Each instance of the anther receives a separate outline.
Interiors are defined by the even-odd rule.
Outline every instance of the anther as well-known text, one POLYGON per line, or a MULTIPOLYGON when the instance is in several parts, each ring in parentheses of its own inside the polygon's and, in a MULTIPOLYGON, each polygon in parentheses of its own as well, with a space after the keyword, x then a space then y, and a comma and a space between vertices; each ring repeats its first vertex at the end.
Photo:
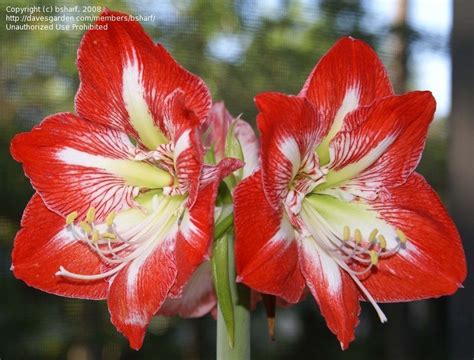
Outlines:
POLYGON ((97 242, 99 239, 100 235, 98 231, 96 230, 94 230, 92 234, 92 242, 97 242))
POLYGON ((407 238, 405 234, 404 234, 402 230, 398 229, 396 229, 396 233, 400 242, 400 244, 404 245, 405 243, 406 245, 407 239, 407 238))
POLYGON ((67 214, 66 220, 66 224, 69 225, 73 224, 76 219, 78 215, 78 213, 79 212, 75 211, 73 212, 68 215, 67 214))
POLYGON ((86 222, 90 224, 94 221, 96 213, 96 209, 94 207, 90 207, 87 212, 86 215, 86 222))
POLYGON ((376 265, 378 264, 379 256, 378 252, 374 251, 376 250, 371 250, 369 253, 370 257, 370 261, 372 265, 376 265))
POLYGON ((85 232, 88 234, 92 233, 92 229, 91 227, 87 222, 81 221, 79 224, 79 225, 84 231, 85 232))
POLYGON ((362 235, 360 230, 359 229, 355 229, 354 234, 355 242, 357 245, 361 243, 362 241, 362 235))
POLYGON ((376 228, 372 230, 369 236, 369 242, 373 244, 376 242, 376 236, 378 232, 378 228, 377 230, 376 228))
POLYGON ((350 237, 350 230, 349 226, 345 225, 343 229, 343 239, 344 241, 348 241, 350 237))
POLYGON ((382 249, 386 249, 387 245, 387 243, 385 238, 381 233, 378 237, 378 240, 380 244, 380 246, 382 249))
POLYGON ((112 226, 116 215, 117 214, 113 211, 107 215, 106 219, 106 223, 109 227, 112 226))
POLYGON ((107 239, 111 239, 113 240, 117 238, 115 234, 108 232, 104 232, 102 235, 102 237, 107 239))

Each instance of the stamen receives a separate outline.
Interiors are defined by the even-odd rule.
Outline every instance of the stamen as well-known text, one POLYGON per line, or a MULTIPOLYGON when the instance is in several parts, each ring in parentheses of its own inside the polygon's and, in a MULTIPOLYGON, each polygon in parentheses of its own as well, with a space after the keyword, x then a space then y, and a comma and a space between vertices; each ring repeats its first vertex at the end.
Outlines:
POLYGON ((94 221, 96 213, 96 209, 94 207, 90 207, 87 212, 86 215, 86 222, 90 224, 92 224, 94 221))
POLYGON ((379 256, 378 252, 377 252, 374 250, 370 250, 369 252, 371 265, 376 265, 378 264, 379 256))
POLYGON ((92 242, 98 242, 100 235, 99 231, 95 230, 94 230, 92 234, 92 242))
POLYGON ((372 244, 374 244, 376 241, 376 236, 378 232, 378 229, 376 228, 372 230, 369 236, 369 237, 368 241, 372 244))
POLYGON ((87 222, 81 221, 79 224, 79 225, 86 234, 88 234, 92 233, 92 228, 87 222))
POLYGON ((107 226, 111 227, 114 221, 116 214, 115 210, 114 212, 113 210, 112 212, 108 214, 106 218, 106 222, 107 226))
POLYGON ((404 234, 402 230, 398 229, 396 229, 396 233, 400 242, 400 244, 405 245, 407 242, 407 238, 405 234, 404 234))
POLYGON ((66 224, 69 225, 73 224, 77 217, 78 217, 78 213, 79 212, 75 211, 73 212, 68 215, 67 214, 66 220, 66 224))
POLYGON ((381 234, 379 234, 377 238, 379 242, 381 249, 386 249, 387 245, 387 243, 385 237, 381 234))
POLYGON ((349 240, 350 236, 350 230, 349 226, 345 225, 343 231, 343 241, 346 242, 349 240))
POLYGON ((359 229, 355 229, 354 235, 355 241, 355 242, 358 246, 362 241, 362 235, 360 230, 359 229))
POLYGON ((88 280, 105 279, 117 273, 132 261, 150 252, 154 246, 165 238, 177 223, 183 209, 184 198, 179 198, 154 195, 153 200, 153 212, 144 212, 145 216, 141 222, 128 228, 118 231, 117 224, 113 222, 117 213, 113 212, 108 214, 104 222, 100 224, 94 223, 96 212, 95 208, 90 208, 82 221, 75 223, 78 214, 70 214, 66 219, 68 229, 77 240, 84 242, 110 267, 109 271, 96 274, 78 274, 67 270, 62 265, 56 275, 82 280, 88 280))

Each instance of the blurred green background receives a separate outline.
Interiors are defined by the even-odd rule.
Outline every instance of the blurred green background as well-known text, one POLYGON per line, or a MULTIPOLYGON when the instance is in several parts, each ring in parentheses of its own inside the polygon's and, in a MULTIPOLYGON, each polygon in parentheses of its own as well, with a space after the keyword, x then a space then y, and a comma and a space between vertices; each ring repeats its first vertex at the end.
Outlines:
MULTIPOLYGON (((224 100, 232 113, 253 122, 256 114, 253 95, 268 90, 296 94, 320 56, 340 37, 348 34, 365 40, 375 48, 388 68, 397 92, 413 89, 423 82, 421 58, 417 54, 444 59, 449 73, 449 23, 447 30, 437 32, 415 25, 416 11, 423 11, 423 6, 406 0, 370 1, 346 0, 283 0, 261 1, 252 0, 110 1, 2 1, 0 44, 0 191, 2 195, 0 209, 0 356, 2 360, 17 359, 215 359, 215 321, 210 317, 194 320, 157 318, 152 322, 141 352, 130 351, 126 340, 112 327, 105 303, 60 298, 37 291, 14 279, 9 269, 11 248, 23 209, 33 191, 21 168, 9 155, 9 142, 15 133, 28 130, 49 114, 73 110, 73 99, 78 86, 78 76, 75 64, 76 53, 83 31, 6 31, 6 6, 59 5, 100 5, 138 15, 155 15, 154 21, 143 24, 153 39, 162 43, 181 64, 204 79, 210 88, 215 100, 224 100)), ((308 298, 304 303, 278 312, 275 343, 268 339, 263 309, 258 308, 252 319, 252 359, 448 359, 449 318, 446 298, 407 304, 381 305, 389 318, 389 323, 381 326, 372 308, 364 305, 356 340, 347 351, 342 352, 336 339, 327 328, 313 300, 308 298)), ((449 110, 449 77, 441 81, 442 108, 431 128, 426 150, 419 169, 446 201, 447 192, 447 117, 449 110)), ((446 5, 450 8, 449 0, 433 2, 446 5)))

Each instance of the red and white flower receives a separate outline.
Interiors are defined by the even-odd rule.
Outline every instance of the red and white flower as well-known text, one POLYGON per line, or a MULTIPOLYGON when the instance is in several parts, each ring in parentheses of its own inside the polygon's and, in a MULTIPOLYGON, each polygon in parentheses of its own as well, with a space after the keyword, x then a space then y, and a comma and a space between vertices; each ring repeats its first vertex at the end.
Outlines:
POLYGON ((298 303, 307 287, 318 303, 330 329, 336 334, 343 349, 353 340, 360 310, 359 300, 370 301, 383 323, 387 319, 377 303, 414 300, 450 294, 456 291, 466 276, 465 260, 458 232, 438 197, 421 175, 414 172, 420 158, 436 103, 430 92, 413 92, 400 96, 394 95, 385 71, 375 53, 363 42, 344 37, 318 63, 298 96, 267 93, 255 97, 260 113, 257 120, 261 135, 261 169, 238 186, 235 192, 236 256, 238 280, 260 292, 275 295, 290 303, 298 303))
POLYGON ((224 159, 216 166, 203 165, 203 149, 200 143, 200 126, 206 120, 211 104, 209 92, 203 81, 178 65, 160 44, 154 44, 139 24, 131 19, 118 21, 110 16, 127 16, 106 10, 102 13, 97 24, 106 26, 107 30, 90 30, 85 34, 78 52, 78 65, 81 83, 76 99, 77 116, 66 112, 48 117, 30 132, 17 135, 12 142, 11 151, 14 158, 23 163, 24 170, 37 192, 27 206, 14 244, 12 269, 16 277, 43 291, 65 296, 90 299, 107 299, 112 321, 117 328, 129 338, 131 347, 138 349, 142 344, 146 326, 157 312, 187 316, 201 316, 216 306, 211 287, 201 288, 200 283, 209 284, 205 268, 195 271, 209 256, 214 220, 214 203, 220 179, 243 165, 238 160, 224 159))

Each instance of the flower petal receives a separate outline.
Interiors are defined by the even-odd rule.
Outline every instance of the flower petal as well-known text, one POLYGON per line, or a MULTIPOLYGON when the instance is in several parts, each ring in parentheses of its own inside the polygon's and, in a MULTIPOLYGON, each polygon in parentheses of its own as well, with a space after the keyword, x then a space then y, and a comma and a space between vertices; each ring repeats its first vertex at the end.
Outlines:
POLYGON ((130 160, 132 145, 125 133, 91 123, 71 114, 63 113, 48 117, 30 132, 17 135, 12 141, 11 152, 15 159, 23 163, 25 172, 49 208, 65 216, 74 211, 84 214, 90 206, 97 208, 97 217, 101 219, 112 211, 117 211, 134 205, 134 198, 138 193, 140 187, 157 188, 172 184, 172 178, 170 174, 156 167, 143 162, 130 160))
POLYGON ((318 149, 321 164, 326 164, 329 160, 328 146, 331 140, 342 127, 346 115, 358 107, 368 105, 376 99, 391 95, 393 91, 385 69, 375 52, 364 42, 350 37, 345 37, 336 43, 320 60, 309 76, 299 95, 304 96, 319 107, 323 114, 321 121, 327 122, 324 127, 329 130, 318 149))
POLYGON ((466 276, 466 262, 459 234, 455 226, 438 197, 421 175, 415 173, 410 176, 405 184, 390 190, 390 197, 385 201, 372 202, 372 206, 382 219, 393 226, 402 230, 408 239, 406 251, 401 252, 390 258, 380 261, 376 271, 363 282, 366 287, 376 300, 380 302, 410 301, 452 294, 460 287, 466 276))
POLYGON ((108 297, 108 304, 112 322, 118 330, 128 338, 132 348, 138 350, 142 345, 146 328, 165 300, 176 278, 177 270, 174 255, 174 234, 169 234, 167 238, 149 254, 136 259, 119 272, 112 281, 108 297))
POLYGON ((163 120, 163 106, 165 98, 178 88, 185 93, 186 106, 194 112, 201 122, 205 120, 211 104, 209 92, 202 80, 188 72, 179 65, 174 60, 160 44, 154 44, 137 21, 124 14, 105 10, 100 16, 96 24, 107 28, 107 30, 91 29, 83 37, 78 53, 78 62, 81 84, 76 100, 76 109, 79 115, 89 120, 119 129, 134 137, 151 150, 166 141, 163 120))
POLYGON ((185 318, 189 318, 200 317, 212 311, 213 308, 217 306, 216 296, 214 290, 211 265, 209 261, 203 263, 196 269, 191 277, 184 287, 182 296, 178 298, 168 298, 160 309, 157 315, 170 316, 179 316, 185 318))
POLYGON ((263 192, 261 181, 261 174, 259 170, 251 176, 243 180, 237 187, 235 191, 235 227, 236 241, 235 249, 236 255, 237 281, 242 282, 253 289, 262 293, 276 295, 291 303, 298 302, 302 295, 305 285, 298 263, 297 245, 294 236, 294 230, 287 220, 268 203, 263 192))
POLYGON ((199 127, 198 129, 199 122, 194 112, 186 107, 184 100, 184 93, 180 90, 176 90, 166 98, 164 109, 164 127, 167 135, 170 139, 174 146, 174 164, 178 183, 178 187, 183 187, 189 194, 189 203, 193 204, 196 199, 203 162, 203 147, 200 140, 199 127))
POLYGON ((38 194, 34 194, 25 210, 21 223, 22 229, 16 234, 12 256, 12 269, 15 277, 22 280, 28 285, 49 293, 68 297, 99 300, 107 298, 108 284, 105 280, 89 281, 75 280, 54 275, 61 266, 67 265, 71 271, 82 273, 100 273, 101 263, 99 258, 86 244, 76 240, 66 226, 64 218, 48 210, 38 194))
POLYGON ((371 106, 358 109, 348 116, 343 131, 339 132, 330 144, 331 161, 326 181, 322 188, 343 184, 345 188, 372 191, 382 188, 397 186, 404 182, 416 167, 420 159, 425 142, 429 125, 432 120, 435 108, 435 102, 430 92, 412 92, 405 95, 389 97, 377 101, 371 106))
POLYGON ((318 303, 322 314, 325 318, 329 328, 337 337, 341 344, 342 349, 346 349, 351 341, 354 339, 354 330, 359 322, 358 317, 360 310, 358 292, 355 284, 352 280, 327 253, 322 250, 312 238, 305 238, 301 240, 299 248, 299 257, 301 266, 301 270, 305 278, 307 285, 315 299, 318 303))
POLYGON ((312 153, 319 142, 325 130, 320 127, 319 120, 315 107, 303 98, 275 93, 264 93, 257 96, 255 100, 260 112, 257 118, 258 126, 261 132, 261 151, 263 182, 264 192, 271 205, 276 209, 280 206, 281 199, 285 194, 291 181, 298 171, 305 157, 312 153))

